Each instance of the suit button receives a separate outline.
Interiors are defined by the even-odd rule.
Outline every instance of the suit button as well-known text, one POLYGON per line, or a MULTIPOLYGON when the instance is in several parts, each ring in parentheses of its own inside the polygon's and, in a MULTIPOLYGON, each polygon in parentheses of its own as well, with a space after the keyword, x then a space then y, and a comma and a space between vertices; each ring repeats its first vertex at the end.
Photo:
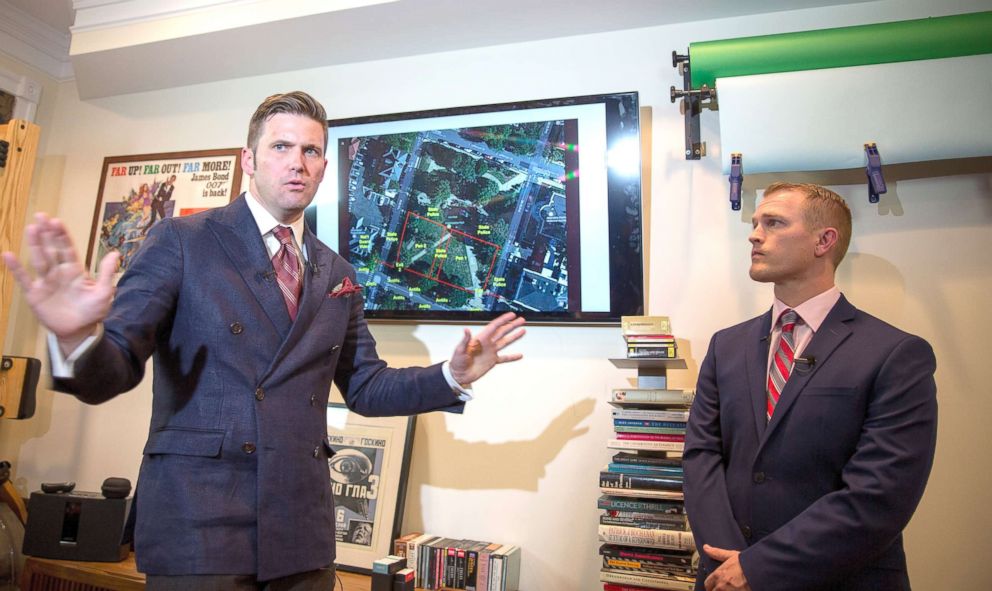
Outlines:
POLYGON ((746 525, 745 525, 741 527, 741 531, 743 535, 746 539, 750 539, 752 536, 752 532, 750 527, 746 525))
POLYGON ((314 448, 313 455, 314 458, 318 458, 319 456, 319 454, 320 446, 318 446, 314 448))
POLYGON ((238 335, 242 333, 244 329, 242 324, 238 322, 235 322, 230 324, 229 328, 231 333, 235 335, 238 335))
POLYGON ((250 442, 245 442, 241 447, 242 451, 247 454, 251 454, 256 451, 256 447, 254 443, 250 442))
POLYGON ((757 472, 753 474, 753 481, 758 484, 762 484, 765 480, 765 473, 761 472, 757 472))
POLYGON ((311 394, 310 399, 310 405, 312 406, 316 406, 317 398, 316 394, 311 394))
POLYGON ((257 388, 255 392, 255 396, 256 400, 261 401, 264 399, 265 395, 264 389, 260 387, 258 388, 257 388))
POLYGON ((336 352, 339 348, 340 350, 340 345, 333 345, 331 348, 331 353, 336 352))

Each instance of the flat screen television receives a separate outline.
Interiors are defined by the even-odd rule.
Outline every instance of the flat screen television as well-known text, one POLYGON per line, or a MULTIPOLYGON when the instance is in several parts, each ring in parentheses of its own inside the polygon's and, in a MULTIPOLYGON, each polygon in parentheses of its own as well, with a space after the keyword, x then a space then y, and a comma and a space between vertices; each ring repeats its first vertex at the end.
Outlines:
POLYGON ((354 264, 364 297, 366 317, 371 320, 431 322, 482 322, 511 310, 536 323, 618 323, 621 316, 643 314, 639 107, 636 91, 330 120, 326 175, 306 218, 320 239, 354 264))

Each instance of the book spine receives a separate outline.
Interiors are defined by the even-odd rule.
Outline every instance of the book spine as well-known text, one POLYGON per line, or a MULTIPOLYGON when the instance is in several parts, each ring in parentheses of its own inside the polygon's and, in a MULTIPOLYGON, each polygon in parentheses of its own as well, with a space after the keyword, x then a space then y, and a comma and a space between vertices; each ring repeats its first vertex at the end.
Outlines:
POLYGON ((664 359, 673 359, 677 358, 677 354, 676 347, 647 347, 629 346, 627 349, 627 358, 641 358, 664 359))
POLYGON ((614 419, 622 418, 633 419, 641 419, 665 421, 669 421, 688 422, 689 411, 681 410, 659 410, 640 408, 624 408, 611 411, 614 419))
POLYGON ((683 433, 687 427, 687 422, 671 421, 658 421, 638 419, 614 419, 614 426, 642 427, 681 430, 683 433))
POLYGON ((600 523, 604 525, 618 525, 632 527, 638 527, 644 529, 666 529, 684 531, 688 531, 687 520, 673 520, 657 519, 649 517, 628 517, 608 515, 604 515, 600 517, 600 523))
POLYGON ((622 511, 649 511, 676 514, 684 514, 684 507, 682 503, 660 501, 644 500, 620 498, 611 496, 601 496, 598 502, 598 508, 602 509, 622 511))
POLYGON ((685 442, 685 434, 644 433, 634 433, 618 432, 616 435, 618 440, 619 439, 651 441, 685 442))
POLYGON ((607 569, 632 572, 634 574, 650 574, 664 576, 686 576, 690 573, 691 569, 687 567, 682 567, 671 564, 606 557, 604 556, 602 562, 602 568, 607 569))
POLYGON ((685 472, 680 468, 646 465, 615 463, 610 463, 607 467, 608 471, 612 472, 653 476, 676 478, 683 478, 685 472))
POLYGON ((646 389, 614 389, 612 396, 612 400, 616 402, 654 402, 685 405, 691 404, 695 396, 695 391, 689 391, 646 389))
POLYGON ((694 548, 694 540, 691 532, 684 531, 643 529, 631 527, 610 525, 599 525, 599 540, 612 544, 688 550, 694 548))
POLYGON ((645 426, 619 425, 614 424, 614 431, 618 433, 630 433, 653 434, 658 434, 671 435, 684 437, 686 432, 686 428, 643 427, 645 426))
POLYGON ((603 557, 637 561, 647 561, 658 564, 667 564, 681 568, 692 568, 692 552, 620 546, 604 544, 599 551, 603 557))
POLYGON ((694 582, 685 581, 669 578, 654 576, 654 577, 604 570, 600 572, 600 581, 625 585, 630 585, 643 588, 646 587, 653 589, 658 589, 668 591, 693 591, 695 587, 694 582))
POLYGON ((607 446, 614 449, 650 450, 659 451, 676 451, 681 452, 684 448, 684 442, 653 441, 614 439, 608 441, 607 446))
POLYGON ((491 557, 490 578, 490 591, 503 591, 502 582, 502 556, 494 553, 491 557))
POLYGON ((614 463, 622 465, 635 465, 674 469, 682 469, 682 462, 680 458, 657 457, 628 452, 618 452, 611 457, 614 463))
POLYGON ((681 479, 668 478, 661 478, 638 475, 631 475, 620 473, 600 472, 600 484, 601 488, 609 488, 632 489, 638 488, 668 490, 682 490, 683 482, 681 479))
POLYGON ((655 489, 618 489, 601 487, 601 492, 606 495, 632 497, 643 499, 654 499, 670 501, 684 501, 684 495, 682 491, 674 491, 655 489))

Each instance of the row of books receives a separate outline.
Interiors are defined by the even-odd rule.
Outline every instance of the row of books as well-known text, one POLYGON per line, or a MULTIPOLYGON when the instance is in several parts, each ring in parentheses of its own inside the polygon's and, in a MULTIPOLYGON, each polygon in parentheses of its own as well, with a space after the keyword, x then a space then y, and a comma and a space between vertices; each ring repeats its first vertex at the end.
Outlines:
POLYGON ((661 359, 673 359, 677 357, 677 343, 671 331, 670 319, 666 316, 622 316, 621 321, 621 331, 626 344, 626 353, 628 358, 661 359))
POLYGON ((685 433, 689 412, 689 407, 694 399, 694 391, 659 389, 637 389, 619 388, 613 390, 609 402, 614 407, 612 414, 615 437, 608 441, 608 447, 615 449, 674 452, 681 452, 684 447, 685 433))
POLYGON ((472 591, 519 591, 521 548, 515 545, 449 538, 416 532, 394 540, 394 555, 405 557, 408 566, 415 570, 415 587, 428 590, 449 589, 472 591))

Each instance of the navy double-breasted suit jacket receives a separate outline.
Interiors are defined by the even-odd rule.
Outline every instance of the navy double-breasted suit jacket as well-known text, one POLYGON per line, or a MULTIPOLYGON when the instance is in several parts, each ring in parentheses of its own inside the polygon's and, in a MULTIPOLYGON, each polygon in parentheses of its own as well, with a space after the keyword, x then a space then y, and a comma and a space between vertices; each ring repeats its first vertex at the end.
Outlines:
POLYGON ((701 557, 697 588, 719 564, 704 555, 702 544, 741 551, 740 562, 753 591, 837 589, 846 591, 909 588, 901 533, 921 498, 931 468, 935 446, 937 416, 934 354, 929 344, 856 309, 842 296, 802 354, 813 363, 797 365, 783 390, 771 422, 766 422, 765 397, 771 312, 714 334, 702 365, 687 432, 684 460, 686 509, 701 557))
POLYGON ((328 566, 335 557, 333 506, 327 459, 333 453, 326 440, 326 405, 333 380, 351 409, 366 416, 411 414, 435 410, 460 411, 463 406, 444 379, 440 367, 392 369, 379 359, 365 321, 360 294, 337 297, 330 292, 346 278, 356 280, 353 268, 306 229, 303 239, 309 257, 297 320, 291 321, 256 224, 242 195, 229 205, 188 217, 162 219, 152 230, 121 281, 99 343, 76 362, 73 380, 56 380, 56 386, 89 403, 100 403, 135 387, 143 378, 146 360, 153 355, 153 411, 136 490, 136 556, 139 570, 151 574, 256 574, 260 581, 328 566))

